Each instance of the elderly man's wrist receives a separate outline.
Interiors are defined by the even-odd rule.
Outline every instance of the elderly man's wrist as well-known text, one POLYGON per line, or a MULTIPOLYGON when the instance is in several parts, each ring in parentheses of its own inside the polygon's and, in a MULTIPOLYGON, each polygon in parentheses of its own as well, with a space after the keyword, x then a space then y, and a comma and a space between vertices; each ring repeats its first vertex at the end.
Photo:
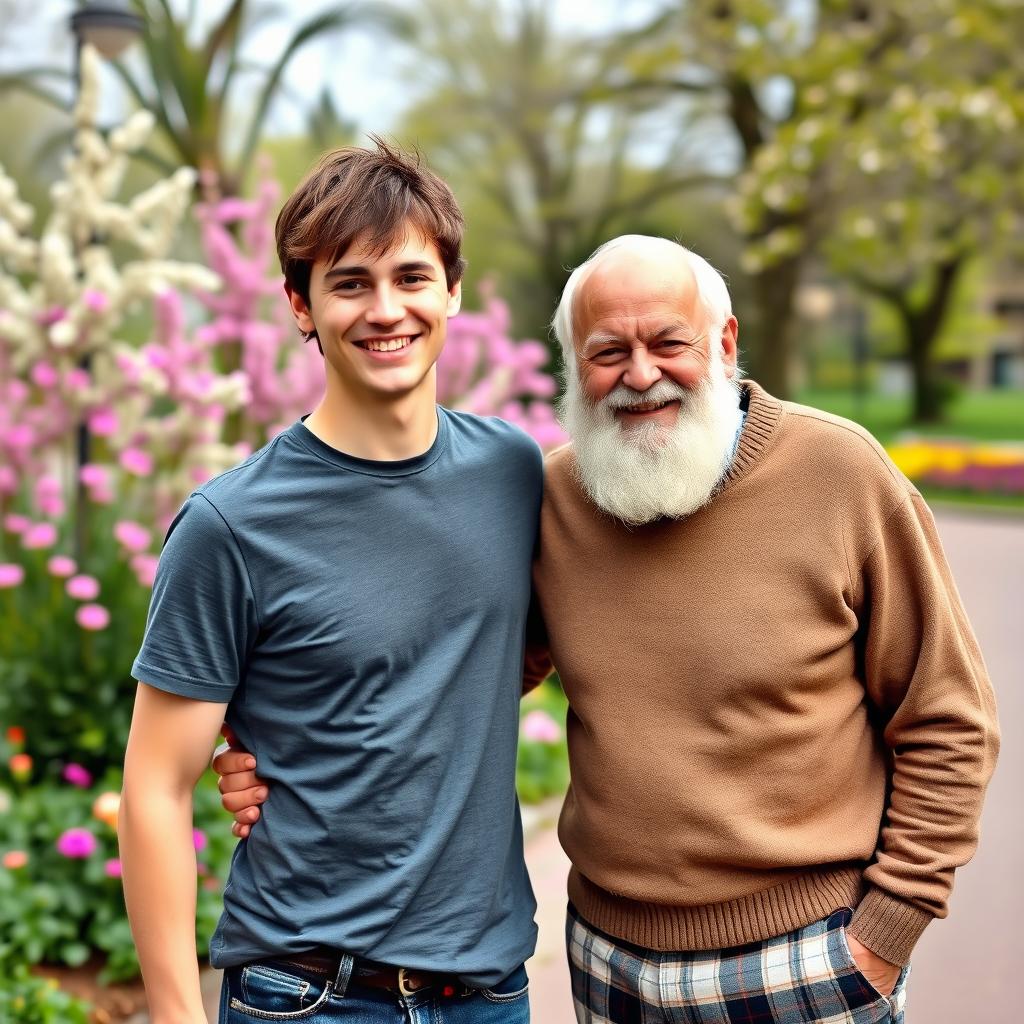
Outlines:
POLYGON ((933 919, 932 915, 875 887, 870 887, 857 908, 847 931, 878 956, 894 965, 902 967, 909 962, 913 948, 926 927, 933 919))

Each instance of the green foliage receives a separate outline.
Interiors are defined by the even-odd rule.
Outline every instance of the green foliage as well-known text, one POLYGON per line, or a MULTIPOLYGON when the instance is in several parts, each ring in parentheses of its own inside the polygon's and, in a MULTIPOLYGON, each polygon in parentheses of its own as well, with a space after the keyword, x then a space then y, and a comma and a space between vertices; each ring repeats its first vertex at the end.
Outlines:
MULTIPOLYGON (((78 572, 92 575, 100 583, 103 605, 113 610, 109 628, 96 632, 80 629, 74 619, 79 603, 65 594, 65 582, 47 572, 48 550, 22 551, 18 555, 26 570, 24 585, 0 592, 5 627, 0 634, 0 672, 6 684, 0 689, 0 724, 23 726, 27 730, 26 750, 36 761, 40 777, 56 779, 63 763, 73 760, 96 772, 122 760, 128 733, 135 687, 130 668, 144 629, 150 591, 142 587, 112 537, 113 508, 93 508, 94 540, 78 572)), ((129 502, 125 494, 118 511, 123 511, 129 502)))
POLYGON ((521 719, 525 720, 531 713, 540 712, 550 717, 560 733, 560 737, 553 741, 538 741, 521 734, 517 753, 517 789, 522 803, 538 803, 548 798, 564 794, 568 786, 569 776, 568 759, 564 729, 568 703, 556 678, 552 678, 525 697, 521 703, 521 719))
POLYGON ((0 955, 0 973, 3 977, 3 982, 0 986, 0 1020, 7 1024, 89 1024, 89 1010, 85 1003, 58 989, 54 981, 33 975, 26 964, 6 960, 0 955))
MULTIPOLYGON (((81 965, 96 949, 106 957, 102 981, 127 980, 138 976, 138 963, 126 916, 120 879, 114 866, 118 863, 117 836, 110 822, 98 820, 93 810, 98 796, 120 792, 120 772, 111 771, 97 784, 84 788, 58 783, 7 780, 0 794, 0 854, 25 853, 25 866, 0 868, 0 962, 81 965), (56 842, 70 828, 86 829, 95 839, 95 850, 85 858, 63 856, 56 842)), ((194 821, 202 836, 197 857, 201 866, 198 880, 196 941, 200 955, 204 955, 220 912, 222 889, 236 841, 230 833, 230 820, 222 810, 214 775, 204 778, 194 797, 194 821)))

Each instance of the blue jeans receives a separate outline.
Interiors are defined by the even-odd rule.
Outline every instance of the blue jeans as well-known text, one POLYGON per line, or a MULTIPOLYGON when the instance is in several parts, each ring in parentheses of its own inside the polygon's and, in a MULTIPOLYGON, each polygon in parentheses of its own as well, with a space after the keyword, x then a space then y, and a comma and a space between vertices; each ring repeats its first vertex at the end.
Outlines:
POLYGON ((260 1021, 294 1021, 306 1024, 529 1024, 528 976, 523 965, 491 989, 476 989, 467 994, 444 995, 440 989, 425 989, 409 996, 341 981, 351 972, 351 963, 343 964, 336 979, 283 961, 264 961, 225 970, 220 1005, 219 1024, 256 1024, 260 1021))

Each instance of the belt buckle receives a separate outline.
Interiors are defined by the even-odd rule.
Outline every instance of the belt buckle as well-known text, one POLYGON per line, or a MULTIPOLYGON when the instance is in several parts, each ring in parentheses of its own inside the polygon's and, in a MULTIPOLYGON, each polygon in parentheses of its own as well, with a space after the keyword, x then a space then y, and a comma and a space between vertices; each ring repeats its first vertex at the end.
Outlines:
POLYGON ((410 972, 404 967, 398 969, 398 986, 401 995, 408 997, 416 994, 423 986, 409 987, 407 980, 407 976, 410 972))

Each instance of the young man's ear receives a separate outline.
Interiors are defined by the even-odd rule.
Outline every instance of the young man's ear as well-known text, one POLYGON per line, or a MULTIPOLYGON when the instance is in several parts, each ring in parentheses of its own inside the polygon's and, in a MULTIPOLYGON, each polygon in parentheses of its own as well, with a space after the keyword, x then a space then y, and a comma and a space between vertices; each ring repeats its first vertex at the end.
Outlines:
POLYGON ((461 308, 462 283, 459 279, 449 290, 449 296, 447 306, 447 315, 449 318, 458 314, 461 308))
POLYGON ((316 331, 315 325, 312 318, 307 301, 294 289, 286 282, 284 288, 286 292, 293 317, 300 331, 307 335, 316 331))

